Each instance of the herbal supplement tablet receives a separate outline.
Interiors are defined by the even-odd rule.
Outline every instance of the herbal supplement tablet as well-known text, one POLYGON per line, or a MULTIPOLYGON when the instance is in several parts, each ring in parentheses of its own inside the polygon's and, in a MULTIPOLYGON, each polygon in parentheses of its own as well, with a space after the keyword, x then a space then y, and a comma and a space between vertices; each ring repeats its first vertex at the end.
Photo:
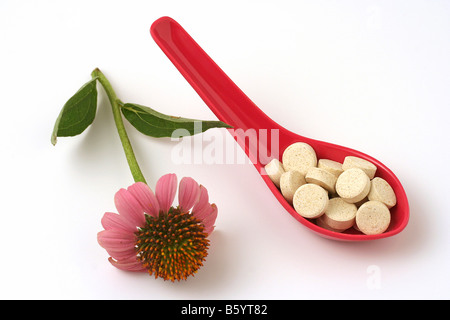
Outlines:
POLYGON ((282 164, 281 163, 278 159, 273 159, 265 166, 265 170, 267 174, 274 184, 278 187, 280 187, 280 178, 281 176, 285 171, 282 164))
POLYGON ((306 175, 305 178, 306 182, 316 184, 322 187, 331 193, 335 193, 335 184, 337 179, 335 175, 323 169, 314 167, 308 170, 306 175))
POLYGON ((358 168, 350 168, 352 169, 345 170, 338 178, 336 182, 336 191, 338 195, 346 201, 350 203, 355 203, 360 201, 364 199, 368 194, 370 190, 370 180, 364 171, 358 168))
POLYGON ((327 207, 329 199, 328 198, 328 194, 326 190, 319 186, 314 184, 305 184, 298 188, 294 195, 293 200, 293 206, 297 213, 306 218, 318 218, 323 214, 327 207))
POLYGON ((285 171, 296 170, 300 172, 301 174, 306 175, 308 169, 317 165, 317 157, 315 152, 313 148, 309 145, 301 142, 297 142, 287 147, 283 153, 282 157, 282 161, 285 171))
POLYGON ((332 228, 324 222, 324 218, 322 218, 326 215, 323 215, 316 219, 315 218, 316 225, 317 225, 322 228, 332 231, 337 232, 342 232, 346 230, 347 229, 334 229, 332 228))
POLYGON ((286 200, 291 203, 292 203, 294 194, 297 189, 301 186, 305 184, 306 182, 304 177, 299 171, 293 170, 294 171, 289 171, 282 174, 280 180, 280 186, 281 192, 286 200))
POLYGON ((324 214, 319 218, 327 225, 332 229, 341 230, 345 230, 350 228, 354 225, 356 216, 357 208, 355 204, 349 203, 338 197, 336 198, 330 199, 327 208, 324 214))
POLYGON ((368 197, 369 200, 376 200, 381 202, 385 204, 389 208, 393 207, 396 203, 396 196, 393 189, 388 183, 388 182, 381 178, 375 177, 371 182, 371 188, 368 197))
POLYGON ((344 171, 342 168, 342 164, 336 161, 331 160, 327 159, 319 159, 318 162, 318 168, 324 169, 325 170, 333 174, 337 177, 344 171))
POLYGON ((375 175, 377 168, 374 164, 364 159, 357 157, 351 156, 347 156, 344 160, 342 167, 344 171, 349 169, 352 168, 358 168, 362 170, 368 175, 369 179, 373 179, 375 175))
POLYGON ((367 235, 373 235, 380 234, 387 230, 391 220, 390 212, 386 205, 378 201, 368 201, 361 206, 358 210, 356 214, 356 224, 359 230, 363 233, 367 235))

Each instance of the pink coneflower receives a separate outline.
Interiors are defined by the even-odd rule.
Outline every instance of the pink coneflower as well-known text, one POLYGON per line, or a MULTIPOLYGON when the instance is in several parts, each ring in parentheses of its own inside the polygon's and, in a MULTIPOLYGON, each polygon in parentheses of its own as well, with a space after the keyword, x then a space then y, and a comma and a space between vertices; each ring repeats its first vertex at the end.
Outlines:
POLYGON ((209 203, 207 190, 193 179, 186 177, 182 178, 179 185, 178 196, 179 204, 176 208, 172 206, 177 190, 177 178, 175 174, 168 174, 161 177, 157 182, 154 194, 147 184, 140 182, 135 183, 126 189, 120 189, 116 194, 114 200, 119 214, 108 212, 104 214, 101 222, 105 230, 98 233, 98 242, 110 255, 109 261, 117 268, 129 271, 141 271, 172 281, 184 279, 193 274, 202 266, 207 254, 209 243, 208 236, 213 230, 218 211, 216 205, 209 203))

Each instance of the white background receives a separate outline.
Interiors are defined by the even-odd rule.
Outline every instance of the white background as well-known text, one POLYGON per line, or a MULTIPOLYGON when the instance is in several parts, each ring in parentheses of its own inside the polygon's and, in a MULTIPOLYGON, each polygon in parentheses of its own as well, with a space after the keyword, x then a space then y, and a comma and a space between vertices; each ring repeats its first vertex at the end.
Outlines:
MULTIPOLYGON (((1 215, 0 220, 0 299, 446 299, 450 298, 450 207, 449 202, 450 32, 450 2, 445 1, 153 1, 24 1, 0 0, 1 215), (128 131, 143 171, 151 187, 161 175, 174 171, 179 177, 191 176, 208 188, 211 199, 220 209, 205 267, 187 281, 176 283, 115 269, 107 261, 108 254, 97 244, 96 233, 101 230, 100 219, 105 211, 114 211, 113 193, 133 182, 128 169, 104 92, 100 89, 98 113, 93 125, 80 136, 60 139, 55 147, 49 142, 54 122, 66 100, 88 79, 94 67, 99 67, 110 80, 122 100, 147 105, 167 114, 203 119, 216 119, 213 114, 168 60, 149 35, 149 26, 164 14, 176 19, 260 108, 285 127, 306 136, 347 146, 370 154, 390 167, 401 180, 408 195, 411 208, 411 221, 403 232, 392 238, 362 243, 343 243, 324 239, 306 229, 282 209, 251 164, 175 164, 170 157, 176 142, 143 136, 127 124, 128 131)), ((232 138, 223 130, 223 140, 232 138)))

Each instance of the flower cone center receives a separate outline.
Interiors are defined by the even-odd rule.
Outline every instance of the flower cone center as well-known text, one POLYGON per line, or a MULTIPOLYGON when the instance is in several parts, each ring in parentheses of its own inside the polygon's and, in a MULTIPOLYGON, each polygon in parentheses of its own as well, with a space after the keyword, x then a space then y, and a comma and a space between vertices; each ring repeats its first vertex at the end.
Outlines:
POLYGON ((168 213, 160 213, 158 218, 146 215, 146 225, 136 232, 137 239, 136 244, 137 256, 140 261, 149 274, 164 278, 164 280, 185 280, 190 275, 194 274, 202 266, 207 254, 207 250, 209 246, 208 234, 204 232, 204 225, 196 218, 192 214, 183 212, 178 208, 171 208, 168 213))

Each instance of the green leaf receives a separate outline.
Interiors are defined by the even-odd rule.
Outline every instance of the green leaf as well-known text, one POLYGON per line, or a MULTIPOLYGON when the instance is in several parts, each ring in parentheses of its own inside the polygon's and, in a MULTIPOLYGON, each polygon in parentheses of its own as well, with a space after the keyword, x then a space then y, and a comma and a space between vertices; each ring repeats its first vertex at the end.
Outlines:
POLYGON ((220 121, 207 121, 177 117, 166 115, 147 107, 135 104, 127 103, 121 105, 122 112, 125 117, 137 130, 146 135, 154 137, 171 137, 176 129, 176 137, 192 135, 203 132, 211 128, 232 128, 227 124, 220 121))
POLYGON ((97 77, 94 77, 80 88, 64 105, 56 121, 51 138, 52 145, 55 145, 57 141, 57 137, 75 136, 83 132, 94 120, 97 108, 97 92, 96 83, 97 77))

